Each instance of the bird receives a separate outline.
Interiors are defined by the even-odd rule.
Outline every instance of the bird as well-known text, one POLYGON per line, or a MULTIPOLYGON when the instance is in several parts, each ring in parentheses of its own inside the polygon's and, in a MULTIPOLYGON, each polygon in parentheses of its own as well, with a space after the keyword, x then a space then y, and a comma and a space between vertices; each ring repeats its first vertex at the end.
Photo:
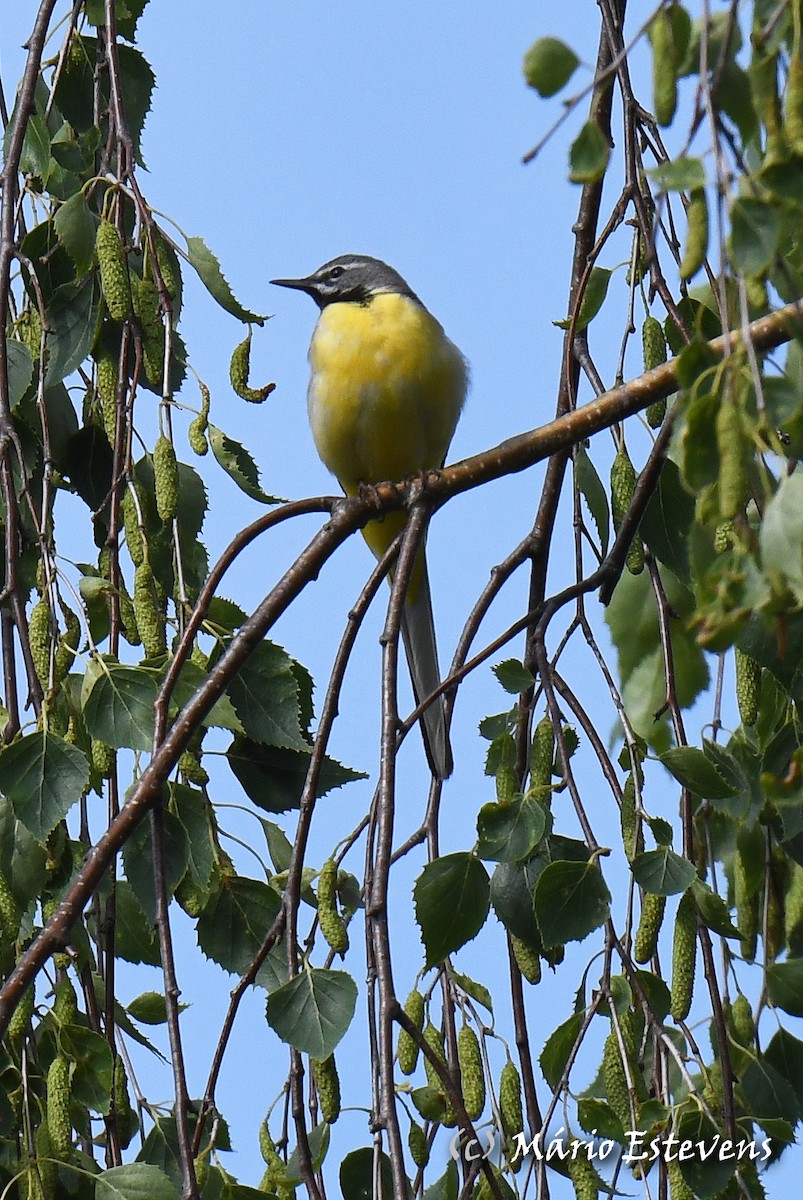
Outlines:
MULTIPOLYGON (((380 259, 352 252, 332 259, 306 277, 273 279, 270 283, 307 293, 321 310, 309 346, 310 379, 307 396, 309 421, 318 455, 348 496, 358 494, 362 487, 386 481, 396 482, 442 467, 468 393, 468 366, 464 356, 401 275, 380 259)), ((441 686, 429 580, 423 543, 415 561, 400 625, 417 705, 441 686)), ((421 727, 427 759, 434 777, 445 780, 451 773, 453 764, 443 696, 439 696, 422 712, 421 727)), ((375 557, 380 558, 407 523, 406 512, 394 512, 367 524, 362 532, 375 557)))

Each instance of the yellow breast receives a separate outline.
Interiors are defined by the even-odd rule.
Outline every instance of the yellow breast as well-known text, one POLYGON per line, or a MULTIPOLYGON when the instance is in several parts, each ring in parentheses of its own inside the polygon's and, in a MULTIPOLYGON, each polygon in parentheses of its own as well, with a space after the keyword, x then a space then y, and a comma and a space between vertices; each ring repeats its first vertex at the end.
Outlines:
POLYGON ((360 484, 402 479, 411 474, 442 465, 465 398, 467 379, 466 362, 432 315, 413 299, 394 293, 380 293, 365 303, 332 303, 323 309, 310 345, 311 377, 308 396, 309 419, 318 453, 347 493, 353 494, 360 484))

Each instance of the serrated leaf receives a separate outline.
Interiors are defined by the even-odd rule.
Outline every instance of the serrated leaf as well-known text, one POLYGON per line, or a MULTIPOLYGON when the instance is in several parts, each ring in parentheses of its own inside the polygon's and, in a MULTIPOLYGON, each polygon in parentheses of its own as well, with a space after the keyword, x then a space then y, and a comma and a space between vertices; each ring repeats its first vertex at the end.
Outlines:
POLYGON ((633 878, 647 892, 665 896, 681 893, 686 891, 696 877, 696 870, 693 864, 676 853, 667 846, 640 854, 632 862, 633 878))
POLYGON ((34 363, 27 346, 17 340, 9 339, 6 344, 7 350, 9 397, 10 408, 15 408, 23 398, 31 385, 34 373, 34 363))
POLYGON ((492 669, 495 676, 505 691, 515 695, 525 691, 532 687, 534 683, 534 676, 519 660, 511 658, 494 665, 492 669))
POLYGON ((723 776, 702 750, 693 746, 683 746, 670 749, 659 756, 661 762, 679 783, 701 798, 716 800, 726 799, 736 794, 736 790, 723 776))
POLYGON ((278 988, 267 997, 266 1012, 268 1024, 284 1042, 316 1059, 325 1059, 333 1052, 348 1028, 356 1007, 357 987, 351 976, 343 971, 312 968, 304 971, 287 983, 278 988))
POLYGON ((267 317, 258 315, 243 308, 234 296, 228 283, 224 277, 218 260, 200 237, 189 237, 187 241, 188 256, 192 265, 209 292, 221 307, 242 322, 263 325, 267 317))
POLYGON ((24 174, 28 174, 38 177, 44 185, 47 181, 50 168, 50 138, 44 118, 37 113, 32 113, 28 119, 25 132, 20 160, 20 171, 24 174))
POLYGON ((677 159, 661 163, 646 171, 647 176, 652 179, 660 191, 689 191, 704 187, 706 182, 705 170, 701 159, 685 155, 677 159))
MULTIPOLYGON (((164 1024, 167 1019, 166 1002, 163 994, 155 991, 146 991, 133 999, 126 1007, 129 1016, 141 1023, 149 1025, 157 1025, 164 1024)), ((181 1010, 186 1009, 188 1005, 180 1005, 181 1010)))
POLYGON ((43 842, 56 825, 80 799, 89 784, 89 764, 81 750, 48 731, 44 730, 23 737, 0 751, 0 789, 10 802, 16 817, 39 842, 43 842))
POLYGON ((580 61, 572 49, 559 39, 552 37, 543 37, 530 46, 524 57, 523 72, 527 84, 535 89, 542 97, 547 98, 555 94, 568 82, 580 61))
POLYGON ((109 1112, 113 1062, 110 1045, 103 1036, 89 1029, 75 1025, 68 1025, 60 1031, 59 1042, 63 1050, 76 1065, 72 1078, 72 1095, 76 1101, 103 1115, 109 1112))
POLYGON ((769 999, 773 1005, 794 1016, 803 1017, 803 959, 790 959, 784 962, 771 964, 766 970, 766 976, 769 999))
POLYGON ((571 145, 569 158, 570 164, 569 180, 574 183, 585 184, 597 181, 604 175, 610 155, 610 146, 604 134, 596 122, 588 121, 583 126, 577 137, 571 145))
POLYGON ((783 479, 766 508, 760 530, 760 541, 763 567, 767 571, 776 571, 788 580, 799 599, 803 594, 803 472, 797 470, 794 474, 783 479))
POLYGON ((417 920, 426 952, 426 966, 430 967, 441 962, 449 955, 474 938, 485 923, 490 907, 490 881, 484 866, 473 854, 458 852, 437 859, 427 864, 415 883, 413 895, 417 920))
POLYGON ((118 879, 116 883, 115 922, 115 949, 117 954, 127 962, 158 967, 161 962, 159 943, 154 925, 148 922, 133 889, 127 880, 118 879))
POLYGON ((593 463, 584 447, 578 446, 575 452, 574 462, 575 466, 575 478, 579 489, 586 502, 600 540, 600 549, 602 557, 606 557, 609 541, 609 506, 605 488, 593 463))
POLYGON ((500 862, 514 862, 523 860, 529 856, 543 836, 546 825, 546 815, 543 805, 535 798, 520 797, 508 803, 490 803, 483 806, 478 814, 477 823, 478 840, 477 853, 480 858, 500 862))
MULTIPOLYGON (((184 707, 209 676, 207 672, 190 659, 183 664, 171 696, 171 716, 175 715, 180 709, 184 707)), ((243 733, 242 725, 228 696, 223 694, 216 702, 203 721, 204 726, 223 728, 235 733, 243 733)))
POLYGON ((537 881, 534 892, 534 910, 544 947, 561 945, 569 941, 580 941, 606 921, 610 913, 610 893, 596 862, 557 861, 546 866, 537 881))
MULTIPOLYGON (((310 1160, 313 1171, 319 1171, 328 1152, 331 1133, 330 1126, 325 1122, 321 1122, 308 1132, 308 1144, 310 1160)), ((288 1158, 285 1170, 287 1184, 292 1187, 302 1184, 304 1176, 300 1163, 300 1158, 297 1148, 288 1158)), ((265 1193, 254 1191, 253 1200, 259 1200, 265 1193)), ((232 1197, 232 1200, 246 1200, 246 1198, 232 1197)))
POLYGON ((780 226, 777 214, 771 205, 760 200, 749 197, 736 197, 731 208, 731 230, 730 241, 731 259, 734 269, 746 275, 758 274, 771 264, 777 250, 780 233, 780 226))
POLYGON ((65 284, 56 291, 46 311, 49 334, 47 339, 48 353, 45 381, 46 387, 52 387, 59 383, 82 363, 87 356, 96 338, 101 296, 98 274, 94 272, 84 277, 78 284, 65 284))
POLYGON ((309 752, 309 743, 303 736, 300 721, 299 688, 292 666, 292 661, 283 648, 265 639, 254 650, 230 684, 228 692, 237 714, 248 737, 266 745, 309 752))
POLYGON ((168 1176, 158 1167, 152 1164, 143 1162, 134 1162, 111 1168, 94 1177, 94 1190, 95 1200, 179 1200, 179 1194, 168 1176))
POLYGON ((547 1084, 552 1091, 556 1090, 571 1052, 583 1023, 584 1016, 583 1012, 576 1012, 550 1034, 539 1058, 539 1062, 547 1084))
MULTIPOLYGON (((248 738, 235 737, 225 754, 232 771, 249 798, 266 812, 281 813, 299 808, 310 760, 310 750, 295 750, 263 745, 248 738)), ((326 756, 317 783, 316 796, 319 797, 350 782, 367 778, 367 774, 347 767, 326 756)))
MULTIPOLYGON (((428 1187, 424 1191, 423 1200, 457 1200, 460 1191, 457 1164, 453 1157, 448 1163, 443 1174, 428 1187)), ((500 1183, 503 1200, 507 1200, 507 1193, 504 1186, 500 1183)))
MULTIPOLYGON (((140 165, 145 166, 141 151, 141 137, 147 115, 150 110, 152 93, 155 85, 155 76, 149 64, 140 51, 131 46, 118 43, 117 52, 120 69, 120 82, 127 127, 133 141, 135 156, 140 165)), ((96 39, 86 39, 88 44, 96 39)))
MULTIPOLYGON (((153 847, 150 822, 141 822, 123 845, 122 855, 127 878, 149 924, 153 926, 156 921, 156 902, 153 867, 153 847)), ((168 895, 172 895, 186 873, 190 854, 188 838, 185 828, 173 813, 167 810, 162 813, 163 867, 168 895)))
POLYGON ((54 225, 61 241, 74 264, 79 276, 87 272, 91 266, 94 258, 97 222, 90 209, 83 192, 79 191, 58 207, 54 220, 54 225))
POLYGON ((473 999, 484 1006, 489 1012, 493 1014, 493 1001, 491 993, 487 987, 466 975, 449 968, 449 977, 473 999))
POLYGON ((800 1107, 794 1091, 789 1081, 769 1062, 763 1056, 752 1059, 740 1079, 746 1099, 750 1117, 757 1119, 761 1123, 764 1119, 783 1120, 794 1126, 800 1118, 800 1107))
POLYGON ((159 686, 158 674, 148 668, 123 666, 111 658, 92 660, 84 677, 81 696, 87 730, 91 736, 106 743, 116 749, 152 750, 154 709, 159 686))
POLYGON ((276 891, 263 882, 239 876, 225 878, 221 889, 207 903, 200 915, 197 926, 198 943, 204 954, 232 973, 241 974, 247 969, 261 946, 265 936, 279 910, 280 899, 276 891))
POLYGON ((678 468, 674 462, 667 460, 662 469, 658 484, 649 501, 639 528, 640 535, 654 556, 671 569, 678 578, 685 582, 689 582, 689 559, 688 544, 689 534, 694 517, 695 505, 694 499, 683 486, 678 468))
POLYGON ((253 499, 265 504, 275 504, 280 502, 278 498, 266 494, 259 484, 259 470, 247 449, 210 423, 207 427, 207 436, 215 458, 218 463, 243 492, 253 499))

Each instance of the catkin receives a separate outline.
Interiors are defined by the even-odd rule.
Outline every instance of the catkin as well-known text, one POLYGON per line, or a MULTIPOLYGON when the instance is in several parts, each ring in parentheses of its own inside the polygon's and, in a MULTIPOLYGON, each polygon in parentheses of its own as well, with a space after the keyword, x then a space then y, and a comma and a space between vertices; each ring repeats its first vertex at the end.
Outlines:
POLYGON ((676 915, 673 944, 671 995, 671 1013, 674 1020, 679 1022, 685 1020, 690 1010, 692 1001, 696 959, 697 917, 697 907, 692 893, 688 890, 681 898, 676 915))
POLYGON ((64 1160, 69 1157, 72 1146, 72 1129, 70 1115, 71 1081, 70 1076, 70 1062, 62 1055, 58 1053, 51 1063, 47 1075, 46 1094, 47 1120, 54 1157, 64 1160))
POLYGON ((469 1118, 474 1121, 479 1118, 485 1108, 485 1081, 479 1042, 475 1031, 468 1025, 463 1025, 458 1034, 458 1061, 460 1069, 464 1107, 469 1118))
POLYGON ((707 201, 704 189, 698 188, 691 192, 687 213, 687 223, 686 242, 679 269, 681 280, 688 281, 699 271, 705 261, 708 245, 709 230, 707 201))
POLYGON ((347 928, 338 910, 336 896, 337 866, 333 858, 329 858, 324 864, 319 874, 317 895, 318 905, 318 915, 321 931, 327 943, 337 954, 344 955, 348 949, 349 943, 347 928))
POLYGON ((179 470, 174 447, 170 439, 163 435, 159 435, 154 448, 153 457, 156 507, 160 519, 166 523, 172 521, 177 516, 179 497, 179 470))
MULTIPOLYGON (((636 485, 636 473, 623 442, 619 446, 611 470, 611 506, 614 529, 618 533, 632 500, 636 485)), ((633 574, 639 574, 643 569, 645 560, 643 546, 637 533, 631 543, 627 553, 626 564, 629 571, 633 574)))
POLYGON ((746 726, 754 726, 757 720, 760 700, 761 684, 761 667, 757 661, 737 647, 735 651, 736 693, 738 708, 742 723, 746 726))
POLYGON ((340 1115, 341 1104, 340 1084, 334 1054, 323 1060, 312 1059, 311 1064, 320 1106, 322 1118, 329 1124, 334 1124, 340 1115))
MULTIPOLYGON (((411 1075, 414 1071, 418 1062, 419 1047, 414 1038, 404 1029, 400 1027, 397 1045, 397 1056, 400 1070, 406 1075, 411 1075)), ((409 994, 403 1007, 405 1013, 418 1030, 423 1029, 425 1006, 424 997, 417 989, 413 989, 409 994)))
POLYGON ((116 226, 105 218, 100 221, 97 229, 95 249, 100 272, 103 295, 110 315, 113 320, 122 322, 128 317, 132 307, 131 290, 124 248, 116 226))
POLYGON ((649 962, 656 950, 667 897, 646 891, 643 898, 639 925, 634 941, 634 957, 637 963, 642 964, 649 962))
POLYGON ((233 351, 230 362, 230 381, 233 389, 238 396, 251 403, 262 403, 275 388, 275 384, 271 383, 260 389, 255 389, 249 386, 251 335, 250 328, 247 336, 233 351))

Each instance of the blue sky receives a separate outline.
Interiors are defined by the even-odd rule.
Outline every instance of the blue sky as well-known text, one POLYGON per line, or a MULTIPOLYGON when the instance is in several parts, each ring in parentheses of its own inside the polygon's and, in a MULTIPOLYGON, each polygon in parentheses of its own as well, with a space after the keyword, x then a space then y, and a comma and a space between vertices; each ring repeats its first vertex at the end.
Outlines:
MULTIPOLYGON (((149 203, 209 242, 241 302, 273 317, 253 338, 252 378, 258 384, 275 379, 277 390, 260 409, 235 400, 228 385, 228 356, 243 332, 186 272, 182 330, 195 368, 212 388, 212 420, 252 450, 268 492, 293 498, 336 490, 315 452, 306 422, 306 349, 317 312, 308 298, 269 287, 269 278, 304 274, 346 250, 374 254, 398 268, 471 362, 472 391, 449 456, 453 461, 552 418, 563 334, 551 324, 565 314, 577 188, 566 182, 568 130, 580 128, 579 112, 528 168, 520 160, 560 112, 560 99, 544 102, 522 82, 522 53, 538 35, 559 35, 589 64, 596 55, 598 7, 590 0, 558 8, 511 0, 502 5, 466 0, 458 6, 354 0, 283 5, 247 0, 225 8, 208 0, 151 1, 140 24, 139 46, 155 70, 158 86, 142 143, 148 167, 140 183, 149 203)), ((428 540, 442 665, 448 660, 465 617, 493 567, 530 528, 542 474, 540 468, 456 499, 437 515, 428 540)), ((354 537, 276 628, 275 637, 309 667, 321 689, 347 614, 372 563, 366 547, 354 537)), ((271 1096, 273 1053, 257 994, 247 1000, 219 1097, 242 1153, 232 1167, 243 1181, 257 1183, 256 1127, 271 1096)), ((482 773, 485 746, 476 733, 478 719, 505 706, 505 697, 486 668, 462 690, 456 716, 457 771, 445 790, 445 850, 470 846, 475 811, 492 793, 482 773)), ((360 635, 331 749, 344 762, 376 773, 380 604, 360 635)), ((221 1018, 231 981, 187 946, 179 963, 193 1007, 185 1017, 192 1091, 200 1092, 211 1048, 207 1038, 221 1018)), ((317 526, 311 519, 280 530, 245 555, 223 591, 246 607, 255 605, 317 526)), ((206 532, 213 553, 259 511, 207 460, 201 468, 214 498, 206 532)), ((334 794, 321 808, 312 846, 321 860, 354 824, 370 798, 371 782, 334 794)), ((34 4, 17 2, 5 14, 0 44, 4 85, 15 81, 34 4)), ((567 985, 560 974, 542 985, 533 1004, 533 1048, 570 1012, 567 985)), ((425 800, 427 783, 416 733, 402 756, 400 795, 416 814, 425 800)), ((482 633, 489 640, 521 613, 528 580, 524 572, 504 593, 482 633)), ((413 924, 399 946, 398 989, 405 993, 420 960, 413 924)), ((595 344, 610 383, 621 332, 616 313, 595 344)), ((364 1117, 344 1117, 343 1146, 368 1143, 364 1117)), ((460 962, 489 976, 487 942, 460 962)), ((641 0, 629 6, 631 33, 653 8, 641 0)), ((600 813, 598 837, 618 838, 616 823, 600 813)), ((254 839, 255 828, 245 818, 236 825, 241 837, 254 839)), ((568 91, 591 79, 588 65, 581 67, 568 91)), ((570 551, 570 513, 564 510, 564 546, 570 551)), ((602 437, 599 464, 607 466, 610 441, 602 437)), ((555 580, 572 567, 557 560, 555 580)))

